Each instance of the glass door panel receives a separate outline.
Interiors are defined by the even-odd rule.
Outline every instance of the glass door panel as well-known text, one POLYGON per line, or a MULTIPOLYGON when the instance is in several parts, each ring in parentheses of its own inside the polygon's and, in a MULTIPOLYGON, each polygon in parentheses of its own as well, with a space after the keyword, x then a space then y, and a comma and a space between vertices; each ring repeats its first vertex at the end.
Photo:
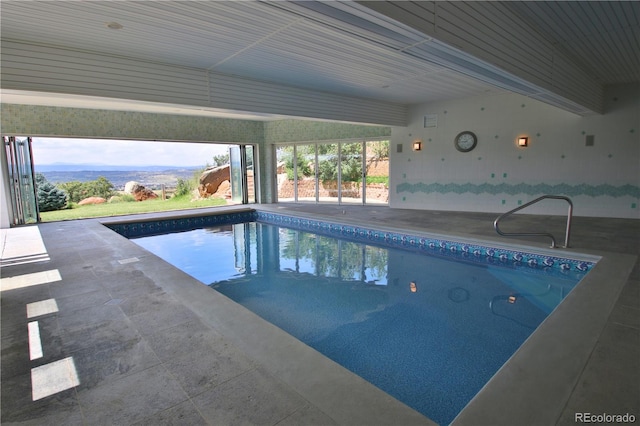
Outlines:
POLYGON ((319 191, 319 202, 330 203, 339 203, 339 189, 338 182, 339 178, 338 173, 339 144, 335 143, 326 143, 324 144, 318 144, 317 148, 318 152, 317 171, 319 191))
POLYGON ((297 160, 296 165, 297 169, 296 180, 297 197, 296 198, 298 202, 317 202, 318 192, 318 188, 316 174, 317 167, 316 154, 316 144, 306 144, 304 145, 296 145, 296 156, 297 160))
POLYGON ((295 162, 293 161, 294 155, 294 145, 283 145, 275 147, 276 153, 276 174, 277 196, 278 202, 288 202, 295 201, 295 183, 294 178, 296 170, 295 162))
POLYGON ((13 214, 13 224, 16 225, 35 223, 39 221, 39 216, 31 150, 31 138, 25 137, 4 137, 5 151, 7 158, 13 214))
POLYGON ((388 204, 389 196, 389 140, 385 141, 370 141, 366 142, 366 188, 366 204, 388 204))
POLYGON ((342 143, 340 149, 340 203, 354 203, 361 204, 363 201, 363 142, 356 142, 354 143, 342 143))
POLYGON ((247 203, 256 203, 256 190, 257 178, 255 163, 255 150, 253 145, 247 145, 242 147, 244 149, 245 167, 246 173, 247 203))
POLYGON ((254 203, 256 198, 254 168, 255 164, 254 157, 255 151, 252 145, 241 146, 239 145, 233 145, 229 147, 229 157, 231 185, 231 202, 239 204, 254 203))
POLYGON ((231 201, 234 203, 243 203, 243 190, 244 186, 243 181, 243 173, 240 149, 240 145, 229 146, 230 175, 231 181, 231 201))

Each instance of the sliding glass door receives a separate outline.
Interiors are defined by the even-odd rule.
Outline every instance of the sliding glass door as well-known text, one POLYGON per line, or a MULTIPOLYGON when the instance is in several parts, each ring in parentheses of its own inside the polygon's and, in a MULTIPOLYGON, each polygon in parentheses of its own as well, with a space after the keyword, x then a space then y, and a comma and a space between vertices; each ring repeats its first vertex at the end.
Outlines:
POLYGON ((256 203, 256 190, 255 190, 257 174, 255 168, 255 148, 251 145, 234 145, 229 148, 230 173, 231 183, 231 200, 236 203, 241 204, 252 203, 256 203))
POLYGON ((39 222, 39 215, 31 146, 31 138, 27 137, 4 137, 5 152, 7 163, 9 183, 9 188, 12 210, 12 225, 18 225, 34 223, 39 222))
POLYGON ((351 143, 341 144, 340 149, 339 178, 341 190, 339 195, 341 203, 355 203, 360 204, 366 202, 364 189, 367 185, 362 183, 366 181, 366 169, 363 165, 365 144, 358 141, 358 143, 351 143))
POLYGON ((388 157, 388 141, 350 142, 280 145, 276 147, 277 174, 276 178, 278 201, 350 204, 388 204, 388 180, 389 176, 388 157))

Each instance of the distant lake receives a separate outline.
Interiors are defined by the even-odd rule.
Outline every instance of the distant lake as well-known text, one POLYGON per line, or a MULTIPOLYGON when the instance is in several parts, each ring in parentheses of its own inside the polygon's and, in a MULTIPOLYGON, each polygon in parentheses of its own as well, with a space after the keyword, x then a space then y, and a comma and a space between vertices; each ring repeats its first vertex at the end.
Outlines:
POLYGON ((135 181, 149 189, 160 189, 164 183, 166 188, 175 188, 177 184, 178 179, 189 180, 194 176, 194 174, 204 168, 172 168, 164 170, 80 170, 73 171, 69 170, 48 170, 47 166, 40 167, 36 166, 36 173, 40 173, 44 175, 48 181, 54 184, 76 181, 84 182, 95 180, 102 176, 111 182, 114 186, 116 190, 123 190, 127 182, 131 181, 135 181))

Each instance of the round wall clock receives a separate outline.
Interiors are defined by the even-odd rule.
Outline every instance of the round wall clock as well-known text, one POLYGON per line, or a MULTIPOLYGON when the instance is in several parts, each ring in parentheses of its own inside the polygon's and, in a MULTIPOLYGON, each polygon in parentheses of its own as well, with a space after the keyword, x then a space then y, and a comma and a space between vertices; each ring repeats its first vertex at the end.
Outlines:
POLYGON ((474 149, 477 144, 477 139, 476 135, 472 132, 468 131, 464 131, 455 136, 454 142, 456 149, 461 152, 468 152, 474 149))

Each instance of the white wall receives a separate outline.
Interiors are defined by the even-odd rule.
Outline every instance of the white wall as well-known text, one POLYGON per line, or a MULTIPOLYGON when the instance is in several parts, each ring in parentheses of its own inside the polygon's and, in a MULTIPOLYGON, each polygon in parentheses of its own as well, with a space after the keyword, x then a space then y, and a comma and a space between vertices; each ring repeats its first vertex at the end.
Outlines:
MULTIPOLYGON (((392 208, 494 212, 504 212, 544 194, 568 195, 575 204, 574 216, 640 218, 640 84, 608 87, 605 94, 605 114, 581 117, 523 96, 514 94, 478 97, 438 103, 416 105, 410 109, 410 123, 408 127, 396 127, 392 130, 390 204, 392 208), (453 145, 454 137, 463 130, 473 131, 478 137, 478 145, 472 152, 460 153, 453 145), (425 114, 437 114, 437 128, 424 128, 425 114), (515 141, 521 134, 530 137, 529 148, 517 148, 515 141), (417 138, 423 139, 423 151, 411 151, 411 141, 417 138), (594 135, 594 146, 585 146, 586 135, 594 135), (403 144, 403 153, 397 153, 397 144, 403 144)), ((566 203, 548 200, 523 211, 527 213, 566 214, 566 203)))

